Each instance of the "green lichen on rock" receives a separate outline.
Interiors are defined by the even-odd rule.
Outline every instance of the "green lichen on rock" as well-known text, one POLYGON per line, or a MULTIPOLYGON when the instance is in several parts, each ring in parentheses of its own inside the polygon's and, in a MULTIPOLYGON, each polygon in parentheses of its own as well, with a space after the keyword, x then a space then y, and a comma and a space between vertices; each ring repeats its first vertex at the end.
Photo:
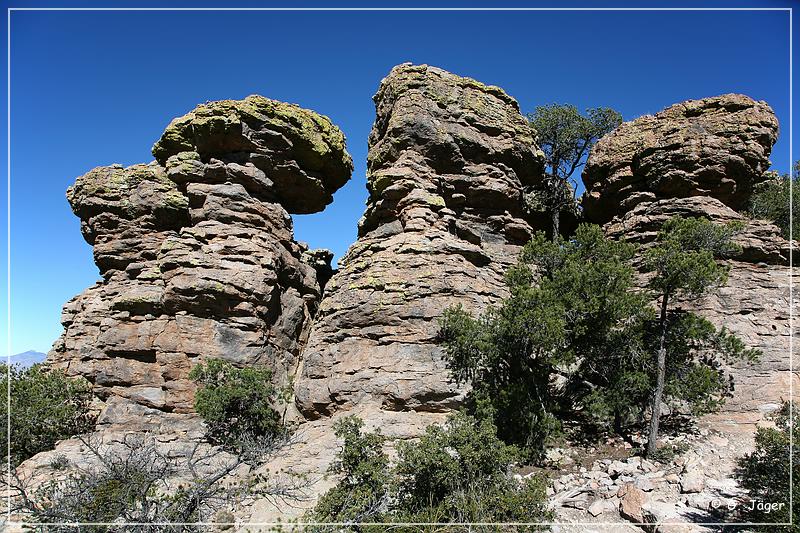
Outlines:
POLYGON ((345 136, 327 117, 295 105, 270 99, 259 95, 252 95, 242 100, 222 100, 199 105, 189 113, 173 120, 153 147, 153 155, 163 165, 169 156, 182 152, 198 152, 203 158, 231 152, 248 151, 289 151, 288 158, 297 159, 300 166, 312 171, 330 173, 333 181, 344 181, 348 179, 353 166, 351 156, 347 153, 345 136), (256 135, 252 133, 268 130, 274 135, 256 135), (290 146, 280 144, 287 140, 290 146))
MULTIPOLYGON (((159 163, 168 167, 170 178, 181 180, 181 167, 185 167, 187 176, 196 171, 197 162, 207 163, 212 159, 252 164, 263 172, 269 179, 268 191, 263 190, 264 182, 257 184, 262 199, 279 202, 291 213, 311 213, 319 211, 332 201, 332 194, 349 180, 353 167, 351 156, 347 153, 345 136, 327 117, 301 107, 252 94, 243 100, 221 100, 200 105, 187 114, 173 120, 153 147, 153 154, 159 163)), ((247 187, 254 184, 242 183, 247 187)))
POLYGON ((157 219, 172 220, 188 210, 188 199, 167 176, 163 168, 155 163, 134 165, 125 168, 120 165, 98 167, 79 177, 67 191, 67 198, 75 214, 84 220, 101 212, 115 213, 129 219, 152 213, 157 219))

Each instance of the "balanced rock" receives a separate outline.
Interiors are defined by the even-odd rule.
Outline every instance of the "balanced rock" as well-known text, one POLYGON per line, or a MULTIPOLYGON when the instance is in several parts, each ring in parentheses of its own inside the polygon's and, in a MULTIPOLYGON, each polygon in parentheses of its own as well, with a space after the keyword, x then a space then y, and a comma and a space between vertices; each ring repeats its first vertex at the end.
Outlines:
POLYGON ((676 197, 705 196, 716 198, 735 210, 743 209, 755 184, 764 180, 764 173, 769 167, 769 154, 778 134, 778 122, 771 108, 764 102, 757 102, 744 95, 727 94, 720 96, 682 102, 653 115, 646 115, 621 125, 618 129, 599 140, 592 150, 582 175, 586 192, 581 200, 586 220, 601 224, 610 221, 614 216, 623 215, 641 203, 676 197))
POLYGON ((390 411, 446 411, 459 405, 464 393, 450 381, 437 341, 438 321, 446 307, 461 303, 469 311, 481 311, 506 294, 502 273, 516 260, 522 245, 531 237, 532 228, 523 211, 522 186, 536 183, 542 174, 543 156, 515 100, 500 89, 432 67, 406 64, 395 67, 381 84, 374 98, 377 115, 369 140, 368 171, 369 201, 359 227, 359 238, 343 258, 339 271, 331 280, 304 353, 302 371, 296 385, 297 404, 307 417, 315 418, 368 403, 390 411))
POLYGON ((126 424, 131 430, 153 418, 149 410, 165 413, 191 413, 194 387, 188 378, 189 370, 203 358, 223 358, 240 366, 261 364, 273 368, 276 381, 285 382, 297 369, 301 349, 323 290, 318 274, 330 277, 330 253, 308 251, 307 246, 294 241, 290 213, 321 210, 348 178, 353 166, 342 133, 325 118, 311 111, 253 95, 242 101, 211 102, 172 122, 153 149, 157 162, 125 168, 117 165, 95 169, 78 179, 68 192, 68 199, 94 252, 103 280, 66 304, 62 319, 65 331, 48 356, 49 363, 88 379, 107 406, 100 422, 126 424))
POLYGON ((312 213, 320 211, 332 201, 332 194, 348 181, 353 168, 351 158, 345 149, 345 138, 339 129, 326 117, 294 105, 254 95, 241 100, 222 100, 201 105, 189 113, 173 120, 153 147, 153 154, 160 164, 170 169, 171 177, 180 183, 199 181, 206 183, 224 183, 227 179, 242 184, 250 194, 262 200, 280 203, 289 213, 312 213))

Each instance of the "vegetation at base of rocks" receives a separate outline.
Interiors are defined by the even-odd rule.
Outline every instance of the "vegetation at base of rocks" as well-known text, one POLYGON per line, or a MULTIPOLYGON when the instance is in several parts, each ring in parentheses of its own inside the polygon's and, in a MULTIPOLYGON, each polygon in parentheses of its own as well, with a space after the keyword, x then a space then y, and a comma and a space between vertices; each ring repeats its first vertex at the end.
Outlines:
MULTIPOLYGON (((336 434, 342 441, 342 446, 330 470, 341 481, 321 498, 317 505, 306 517, 307 522, 345 523, 345 526, 313 526, 315 531, 385 531, 386 525, 362 525, 363 523, 384 524, 411 523, 448 523, 447 531, 495 531, 501 528, 486 526, 459 526, 466 523, 509 522, 546 522, 551 516, 545 505, 545 481, 538 477, 518 481, 511 474, 510 469, 519 456, 516 447, 507 445, 497 438, 496 429, 490 420, 478 420, 461 412, 450 416, 444 426, 431 425, 418 441, 398 443, 398 458, 395 467, 389 467, 390 461, 383 449, 384 438, 379 431, 363 432, 363 421, 354 416, 341 419, 335 426, 336 434)), ((391 530, 410 531, 442 530, 441 526, 434 527, 393 525, 391 530)), ((537 526, 504 527, 502 531, 534 531, 544 529, 537 526)))
POLYGON ((791 233, 796 239, 800 232, 800 217, 791 218, 791 205, 800 206, 800 161, 796 161, 792 170, 792 178, 787 174, 782 174, 772 171, 765 173, 771 177, 757 185, 749 202, 747 213, 752 218, 769 220, 779 227, 784 238, 788 239, 791 233))
POLYGON ((206 425, 208 439, 214 443, 224 445, 229 449, 241 451, 255 439, 273 439, 287 432, 279 414, 274 405, 279 399, 279 393, 271 383, 272 373, 270 369, 262 367, 251 367, 239 368, 227 361, 219 359, 210 359, 192 368, 189 377, 200 385, 195 395, 194 408, 203 419, 206 425))
MULTIPOLYGON (((677 457, 682 455, 690 450, 690 445, 684 441, 676 444, 670 444, 659 447, 655 452, 648 455, 649 460, 665 464, 669 464, 677 457)), ((645 450, 641 450, 642 454, 645 450)))
POLYGON ((758 427, 755 437, 755 450, 740 459, 736 476, 741 486, 748 491, 750 501, 743 504, 740 519, 747 522, 773 524, 792 523, 792 526, 765 525, 752 527, 753 531, 771 532, 800 532, 800 507, 795 500, 790 516, 790 498, 792 494, 800 494, 800 463, 794 455, 800 448, 797 437, 800 426, 800 416, 796 409, 790 409, 789 403, 784 403, 775 420, 775 427, 758 427), (794 440, 790 437, 794 432, 794 440), (790 485, 790 469, 792 472, 790 485))
MULTIPOLYGON (((224 512, 234 506, 265 499, 276 504, 288 500, 303 500, 309 482, 300 476, 270 476, 250 473, 244 482, 228 477, 243 464, 243 459, 201 442, 182 450, 167 449, 152 437, 141 434, 127 434, 122 441, 100 442, 96 439, 80 438, 88 452, 81 460, 80 468, 74 468, 63 474, 56 473, 49 480, 36 484, 15 474, 8 486, 11 490, 12 512, 22 514, 31 528, 41 527, 50 532, 73 532, 76 528, 70 523, 93 523, 97 525, 81 526, 79 530, 94 533, 118 533, 129 532, 146 533, 167 532, 182 533, 206 531, 209 527, 197 523, 219 522, 231 514, 224 512), (43 523, 64 525, 36 526, 43 523)), ((274 449, 263 451, 262 458, 274 453, 274 449)))
MULTIPOLYGON (((37 364, 25 370, 14 366, 0 365, 0 391, 10 390, 10 413, 7 401, 0 402, 0 417, 4 420, 10 415, 10 459, 11 465, 15 466, 40 452, 52 449, 57 441, 90 431, 94 426, 95 416, 90 412, 91 395, 89 383, 83 378, 68 378, 63 371, 56 369, 48 370, 37 364)), ((0 434, 0 447, 5 455, 9 445, 9 437, 4 429, 0 434)))
POLYGON ((340 478, 339 483, 320 498, 308 521, 319 522, 336 522, 353 523, 382 521, 386 513, 391 489, 390 484, 389 459, 383 450, 385 439, 379 431, 368 433, 363 431, 364 422, 355 416, 348 416, 334 423, 334 431, 337 438, 342 440, 341 447, 327 472, 340 478))
POLYGON ((581 225, 572 239, 559 238, 551 242, 540 232, 524 247, 519 263, 505 275, 511 296, 476 318, 458 306, 446 310, 441 323, 440 337, 445 349, 445 358, 455 380, 473 384, 467 400, 471 415, 492 420, 504 442, 518 445, 529 459, 539 459, 547 444, 558 434, 562 420, 578 421, 585 428, 604 426, 622 434, 630 425, 644 422, 659 380, 657 355, 663 347, 662 392, 658 398, 695 415, 717 410, 734 386, 721 363, 734 359, 753 359, 758 352, 747 349, 741 340, 698 316, 669 303, 675 295, 699 294, 724 281, 724 268, 715 262, 713 252, 724 252, 730 245, 729 238, 735 227, 718 227, 705 220, 674 219, 666 223, 657 243, 641 254, 631 245, 606 239, 598 226, 581 225), (638 258, 653 272, 648 291, 636 287, 633 261, 638 258), (667 314, 659 314, 650 301, 667 292, 667 314))
POLYGON ((553 240, 559 234, 561 213, 577 215, 578 203, 574 195, 578 184, 571 181, 573 173, 584 164, 592 146, 599 138, 617 128, 622 123, 622 116, 616 111, 609 108, 599 108, 587 109, 585 115, 580 113, 576 107, 568 104, 552 104, 543 106, 537 106, 534 112, 528 115, 529 123, 536 132, 538 143, 545 155, 545 173, 541 185, 528 192, 526 200, 532 210, 549 213, 551 217, 553 240))

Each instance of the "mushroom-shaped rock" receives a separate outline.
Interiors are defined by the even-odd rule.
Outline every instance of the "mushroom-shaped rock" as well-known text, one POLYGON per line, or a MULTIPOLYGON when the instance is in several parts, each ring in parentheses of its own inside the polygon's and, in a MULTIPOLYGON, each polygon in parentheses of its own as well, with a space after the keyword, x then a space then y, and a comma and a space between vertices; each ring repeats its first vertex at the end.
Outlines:
POLYGON ((708 196, 716 198, 735 210, 741 209, 750 197, 754 185, 764 179, 764 173, 769 167, 769 155, 778 135, 778 121, 769 105, 740 94, 727 94, 719 96, 682 102, 653 115, 646 115, 622 124, 618 129, 602 138, 593 148, 582 176, 586 189, 582 202, 585 217, 591 222, 604 223, 619 215, 623 215, 639 204, 663 199, 696 196, 708 196))
POLYGON ((200 105, 186 115, 173 120, 153 147, 153 156, 168 169, 169 177, 177 182, 240 183, 253 195, 263 200, 279 202, 289 213, 313 213, 321 210, 332 201, 332 194, 349 180, 353 168, 352 159, 346 150, 344 134, 326 117, 295 105, 252 94, 243 100, 221 100, 200 105))

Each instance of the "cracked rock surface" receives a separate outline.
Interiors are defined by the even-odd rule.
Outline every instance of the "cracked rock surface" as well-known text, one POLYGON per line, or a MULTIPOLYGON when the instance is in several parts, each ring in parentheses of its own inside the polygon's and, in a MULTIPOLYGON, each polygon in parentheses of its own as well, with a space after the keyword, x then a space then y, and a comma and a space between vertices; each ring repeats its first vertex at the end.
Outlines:
POLYGON ((446 411, 459 405, 464 393, 450 381, 436 339, 439 318, 446 307, 459 303, 469 310, 482 310, 506 294, 502 273, 516 260, 521 247, 531 237, 532 227, 523 214, 522 189, 541 177, 543 157, 515 100, 500 89, 429 66, 405 64, 395 67, 381 84, 374 98, 377 116, 369 139, 368 172, 369 201, 359 227, 359 238, 343 258, 339 271, 331 280, 304 353, 302 371, 296 385, 297 405, 308 418, 316 418, 367 403, 388 411, 446 411))
POLYGON ((102 280, 66 304, 62 319, 65 331, 48 356, 49 363, 89 379, 108 406, 100 420, 107 424, 120 424, 130 429, 148 426, 143 412, 191 413, 194 387, 187 374, 201 358, 223 358, 241 366, 263 364, 274 369, 276 382, 283 382, 296 371, 301 349, 322 294, 321 278, 329 278, 331 253, 312 251, 294 240, 290 214, 320 211, 349 177, 353 166, 342 134, 327 118, 300 107, 253 95, 242 101, 210 102, 171 122, 152 150, 158 161, 145 165, 100 167, 79 178, 66 194, 88 243, 92 245, 102 280))

